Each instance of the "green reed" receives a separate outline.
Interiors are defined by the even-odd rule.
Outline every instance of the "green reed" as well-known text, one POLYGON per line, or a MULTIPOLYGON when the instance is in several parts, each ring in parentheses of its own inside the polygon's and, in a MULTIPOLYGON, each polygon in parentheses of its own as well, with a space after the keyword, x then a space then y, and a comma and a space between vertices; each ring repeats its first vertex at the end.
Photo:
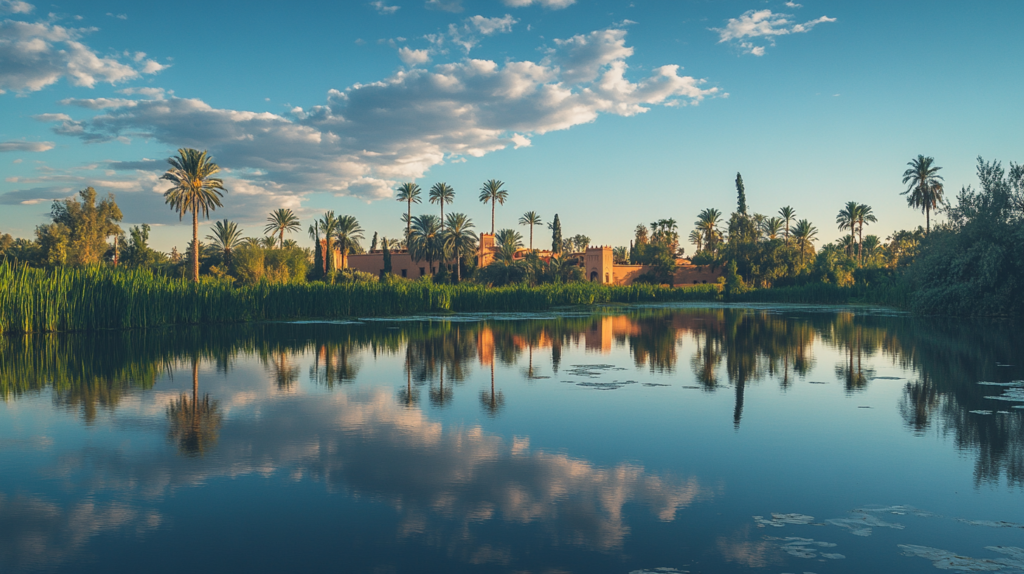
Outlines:
POLYGON ((437 312, 518 312, 543 310, 558 306, 617 303, 687 301, 711 301, 720 297, 717 285, 676 288, 648 285, 610 286, 588 283, 551 284, 536 287, 512 286, 497 288, 466 284, 453 286, 419 282, 329 284, 319 283, 285 284, 263 283, 235 288, 228 280, 205 279, 198 283, 152 275, 150 271, 104 267, 36 269, 0 262, 0 333, 25 333, 127 329, 160 326, 316 318, 368 317, 437 312))

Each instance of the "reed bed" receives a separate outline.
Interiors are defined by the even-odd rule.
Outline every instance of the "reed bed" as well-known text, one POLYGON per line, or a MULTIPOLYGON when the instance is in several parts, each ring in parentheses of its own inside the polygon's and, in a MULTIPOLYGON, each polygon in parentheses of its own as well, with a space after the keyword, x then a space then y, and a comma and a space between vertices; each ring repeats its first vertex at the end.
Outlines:
POLYGON ((438 285, 422 282, 328 284, 318 283, 286 284, 266 283, 237 287, 225 280, 205 279, 198 283, 156 276, 149 271, 106 267, 35 269, 0 262, 0 333, 62 332, 275 320, 388 316, 436 312, 514 312, 546 310, 558 306, 640 302, 707 301, 720 297, 717 285, 674 288, 650 285, 610 286, 587 283, 552 284, 535 287, 514 286, 495 288, 473 285, 438 285))

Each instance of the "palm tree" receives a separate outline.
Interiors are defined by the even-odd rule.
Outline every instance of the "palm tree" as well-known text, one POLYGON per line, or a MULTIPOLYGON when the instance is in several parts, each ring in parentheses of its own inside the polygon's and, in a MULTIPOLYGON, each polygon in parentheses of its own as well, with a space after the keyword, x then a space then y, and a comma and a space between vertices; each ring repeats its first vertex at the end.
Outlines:
POLYGON ((763 233, 771 240, 775 240, 785 224, 782 218, 773 217, 764 220, 761 226, 763 233))
POLYGON ((714 208, 708 208, 701 211, 695 224, 704 236, 704 242, 706 247, 710 250, 714 251, 720 234, 718 227, 722 215, 720 211, 714 208))
POLYGON ((804 264, 804 254, 809 250, 813 250, 812 242, 815 241, 818 231, 808 220, 804 219, 799 221, 793 230, 793 237, 796 241, 797 246, 801 256, 801 264, 804 264))
POLYGON ((317 264, 316 258, 316 254, 320 254, 320 261, 318 267, 317 273, 322 272, 323 252, 320 244, 319 235, 319 225, 315 222, 309 225, 307 232, 310 239, 314 241, 314 264, 317 264))
POLYGON ((779 209, 779 214, 785 223, 785 238, 787 243, 789 242, 790 230, 790 222, 795 221, 795 209, 789 206, 785 206, 779 209))
POLYGON ((342 257, 342 269, 347 268, 347 256, 350 251, 360 248, 360 240, 364 238, 363 234, 363 230, 354 216, 348 215, 342 215, 336 219, 335 234, 342 257))
POLYGON ((479 200, 486 205, 489 201, 492 206, 492 221, 491 234, 495 234, 495 227, 494 223, 495 213, 495 205, 499 203, 503 205, 508 197, 508 190, 500 189, 505 183, 492 179, 484 183, 479 195, 479 200))
POLYGON ((852 257, 852 245, 854 241, 855 233, 857 225, 858 209, 860 204, 854 201, 850 201, 837 213, 836 221, 839 231, 850 230, 850 248, 847 252, 848 256, 852 257))
POLYGON ((212 234, 205 236, 220 253, 225 265, 230 267, 231 261, 231 251, 243 243, 242 230, 238 228, 237 223, 225 219, 222 221, 217 221, 211 229, 212 234))
POLYGON ((858 225, 858 260, 862 262, 863 246, 864 241, 863 234, 863 229, 865 222, 870 223, 877 222, 877 217, 873 214, 871 206, 864 204, 859 204, 857 210, 857 217, 856 221, 858 225))
POLYGON ((451 204, 454 201, 455 193, 453 188, 444 182, 440 182, 433 185, 429 192, 429 203, 439 203, 441 209, 440 220, 443 232, 444 226, 444 207, 445 203, 451 204))
POLYGON ((527 211, 519 220, 519 225, 529 225, 530 229, 530 250, 533 251, 533 225, 540 225, 543 223, 540 216, 534 211, 527 211))
POLYGON ((517 249, 523 246, 522 235, 513 229, 504 229, 499 231, 495 235, 495 245, 500 246, 506 244, 510 245, 513 249, 517 249))
POLYGON ((323 250, 324 268, 324 274, 329 273, 335 269, 335 265, 332 246, 332 239, 337 231, 338 220, 334 214, 333 210, 324 213, 324 216, 316 222, 324 242, 323 250))
POLYGON ((397 189, 398 193, 396 197, 397 201, 403 201, 407 203, 407 212, 405 220, 407 227, 407 239, 411 229, 411 207, 412 203, 421 203, 420 194, 421 196, 421 188, 416 184, 411 182, 404 183, 397 189))
POLYGON ((416 262, 425 259, 432 270, 434 261, 443 261, 448 259, 448 254, 441 239, 441 228, 439 218, 433 215, 426 214, 413 217, 409 239, 409 253, 416 262))
POLYGON ((689 241, 697 247, 696 251, 697 253, 701 252, 702 248, 703 236, 700 230, 695 229, 690 232, 689 237, 689 241))
POLYGON ((271 212, 267 219, 268 223, 265 227, 264 234, 279 234, 279 244, 282 249, 285 242, 283 236, 285 232, 291 232, 300 230, 300 222, 298 218, 290 209, 281 208, 271 212))
POLYGON ((456 271, 457 281, 461 281, 461 259, 463 254, 475 248, 477 237, 472 230, 474 226, 471 220, 464 213, 450 213, 447 217, 446 226, 443 236, 444 249, 453 255, 456 261, 456 271))
MULTIPOLYGON (((222 206, 220 199, 227 190, 223 185, 223 181, 213 176, 219 172, 219 167, 206 152, 188 148, 179 148, 177 157, 168 158, 168 162, 172 167, 163 174, 160 179, 171 181, 175 185, 164 193, 165 203, 178 212, 181 220, 185 212, 191 212, 193 221, 193 246, 198 246, 198 214, 201 210, 204 217, 208 217, 210 210, 222 206)), ((198 283, 199 269, 199 249, 192 248, 192 280, 198 283)))
POLYGON ((930 232, 930 211, 943 203, 943 178, 937 174, 941 167, 933 166, 934 158, 920 155, 915 159, 907 163, 909 167, 904 173, 902 182, 908 185, 908 189, 900 194, 908 196, 908 206, 922 208, 926 216, 926 233, 930 232))

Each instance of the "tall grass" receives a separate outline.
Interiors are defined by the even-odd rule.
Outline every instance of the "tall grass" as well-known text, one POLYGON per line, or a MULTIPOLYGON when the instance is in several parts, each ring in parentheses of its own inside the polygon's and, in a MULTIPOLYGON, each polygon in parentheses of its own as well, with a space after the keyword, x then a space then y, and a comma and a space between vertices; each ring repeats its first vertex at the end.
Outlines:
POLYGON ((326 284, 259 284, 237 288, 226 281, 206 279, 198 283, 156 276, 147 271, 100 267, 41 270, 0 262, 0 333, 27 333, 121 329, 175 325, 245 322, 249 321, 383 316, 433 312, 534 311, 565 305, 667 301, 710 301, 719 297, 715 284, 673 289, 649 285, 611 286, 587 283, 552 284, 535 287, 516 286, 492 288, 475 285, 437 285, 421 282, 326 284))
POLYGON ((822 283, 811 283, 800 286, 753 290, 727 297, 729 301, 740 302, 821 304, 839 304, 862 303, 883 305, 904 308, 910 307, 912 290, 901 281, 889 284, 859 285, 844 287, 822 283))

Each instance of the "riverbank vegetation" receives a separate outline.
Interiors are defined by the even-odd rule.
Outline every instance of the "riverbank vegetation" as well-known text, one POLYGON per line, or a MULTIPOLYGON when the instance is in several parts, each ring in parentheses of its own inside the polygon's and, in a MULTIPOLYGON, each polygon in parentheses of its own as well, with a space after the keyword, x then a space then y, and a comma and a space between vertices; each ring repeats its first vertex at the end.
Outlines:
POLYGON ((529 245, 516 229, 495 229, 494 214, 510 195, 503 182, 489 179, 480 190, 479 200, 491 208, 495 250, 492 264, 477 268, 478 235, 466 214, 444 210, 455 201, 456 191, 443 182, 430 189, 430 203, 439 204, 441 214, 412 214, 412 205, 421 203, 419 186, 410 182, 399 187, 397 199, 403 204, 401 239, 373 236, 369 250, 383 249, 385 271, 380 277, 348 269, 348 255, 364 253, 365 231, 353 216, 327 211, 307 228, 314 249, 305 249, 285 236, 301 229, 299 218, 287 208, 271 211, 262 237, 247 237, 236 221, 216 220, 202 243, 197 220, 220 206, 224 191, 217 166, 207 154, 183 148, 164 177, 174 183, 165 196, 171 208, 193 218, 193 238, 185 252, 162 253, 149 246, 150 226, 143 224, 121 230, 122 215, 112 195, 100 201, 92 187, 81 191, 78 198, 53 202, 51 223, 37 227, 35 241, 0 234, 0 331, 69 330, 245 320, 392 314, 443 311, 524 311, 589 302, 704 300, 812 303, 858 302, 891 305, 926 314, 1024 316, 1024 256, 1024 166, 978 160, 979 189, 965 186, 950 204, 933 159, 919 155, 902 175, 909 206, 924 212, 926 226, 894 232, 884 240, 866 231, 881 217, 868 205, 849 200, 838 210, 835 225, 844 234, 835 242, 818 246, 819 228, 791 206, 782 206, 774 216, 748 212, 743 176, 736 174, 737 208, 728 218, 714 207, 701 210, 687 239, 697 248, 689 262, 724 269, 720 284, 677 291, 668 288, 684 253, 676 219, 662 219, 637 227, 631 246, 614 248, 614 261, 648 266, 635 288, 586 285, 580 263, 591 238, 581 234, 564 238, 558 214, 546 225, 551 234, 551 250, 533 250, 535 227, 546 224, 538 213, 529 210, 517 221, 528 228, 529 245), (390 274, 390 255, 402 249, 438 273, 413 282, 390 274), (933 213, 946 213, 946 221, 931 225, 933 213))

